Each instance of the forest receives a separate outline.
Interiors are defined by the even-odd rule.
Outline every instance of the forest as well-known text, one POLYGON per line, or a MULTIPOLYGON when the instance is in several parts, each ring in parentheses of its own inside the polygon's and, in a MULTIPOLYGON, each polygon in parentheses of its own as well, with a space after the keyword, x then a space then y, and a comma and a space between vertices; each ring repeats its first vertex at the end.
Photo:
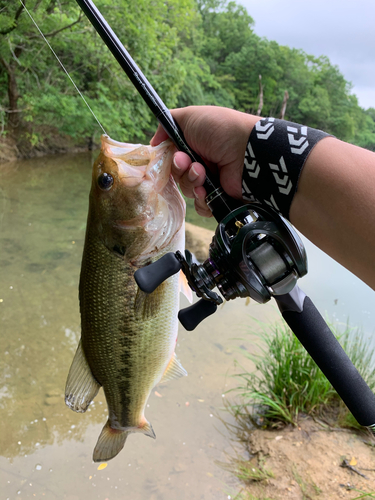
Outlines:
MULTIPOLYGON (((363 109, 337 66, 332 65, 326 56, 316 57, 256 35, 251 13, 233 0, 96 0, 96 4, 132 56, 169 108, 190 105, 220 105, 259 115, 280 117, 324 130, 344 140, 375 151, 375 108, 363 109)), ((12 141, 21 152, 42 149, 53 137, 79 144, 92 144, 98 141, 101 130, 19 1, 0 0, 0 142, 12 141)), ((131 142, 147 142, 156 128, 156 121, 124 73, 81 11, 75 0, 24 0, 25 5, 109 135, 117 140, 131 142)))

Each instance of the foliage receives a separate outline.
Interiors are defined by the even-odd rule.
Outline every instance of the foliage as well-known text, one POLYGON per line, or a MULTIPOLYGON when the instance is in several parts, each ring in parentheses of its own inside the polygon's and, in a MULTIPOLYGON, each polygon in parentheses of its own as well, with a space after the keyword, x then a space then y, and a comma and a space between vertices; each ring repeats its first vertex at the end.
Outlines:
POLYGON ((234 474, 238 479, 246 484, 250 484, 253 482, 259 482, 264 481, 270 478, 275 478, 273 472, 267 469, 261 464, 258 467, 253 464, 249 464, 249 460, 238 459, 233 461, 229 464, 221 464, 224 468, 234 474))
MULTIPOLYGON (((264 346, 260 355, 247 355, 249 359, 255 363, 255 371, 250 373, 245 370, 237 375, 240 384, 237 390, 243 403, 235 407, 234 411, 240 414, 244 412, 244 408, 251 407, 252 411, 245 410, 247 416, 252 413, 251 420, 259 425, 276 425, 280 422, 295 424, 300 414, 318 416, 333 409, 342 426, 359 427, 328 381, 307 352, 284 322, 274 324, 271 328, 264 328, 259 335, 263 339, 264 346)), ((358 330, 354 331, 349 326, 342 332, 330 324, 332 330, 357 369, 371 389, 375 389, 374 356, 374 349, 369 348, 369 343, 358 330)))
MULTIPOLYGON (((262 115, 279 115, 285 91, 289 94, 285 118, 325 130, 344 140, 375 150, 375 109, 363 110, 340 71, 324 56, 317 58, 257 36, 253 30, 253 20, 245 8, 234 1, 222 0, 117 0, 97 0, 96 4, 168 107, 204 104, 227 106, 247 112, 256 112, 259 104, 259 74, 265 91, 262 115)), ((51 127, 79 141, 99 136, 101 131, 94 118, 81 100, 22 6, 15 1, 0 0, 0 108, 4 131, 18 138, 26 130, 29 137, 41 137, 51 127)), ((155 129, 155 119, 74 0, 59 2, 55 0, 25 0, 26 6, 108 133, 119 140, 146 141, 155 129)))

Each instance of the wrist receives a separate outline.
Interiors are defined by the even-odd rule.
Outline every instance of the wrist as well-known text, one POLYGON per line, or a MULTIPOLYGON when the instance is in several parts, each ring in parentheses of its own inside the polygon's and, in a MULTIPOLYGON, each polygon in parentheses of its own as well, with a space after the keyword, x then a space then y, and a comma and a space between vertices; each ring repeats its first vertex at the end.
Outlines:
POLYGON ((261 117, 237 111, 230 110, 231 114, 225 121, 223 125, 227 128, 227 136, 233 138, 228 143, 227 158, 222 162, 227 168, 220 168, 220 181, 228 195, 239 200, 243 198, 242 187, 242 179, 246 149, 249 137, 255 125, 261 118, 261 117))
POLYGON ((274 209, 288 219, 291 204, 297 189, 301 172, 310 153, 319 141, 329 135, 325 132, 295 123, 273 118, 265 118, 258 122, 252 130, 246 148, 242 182, 242 191, 244 199, 253 202, 259 202, 274 209))

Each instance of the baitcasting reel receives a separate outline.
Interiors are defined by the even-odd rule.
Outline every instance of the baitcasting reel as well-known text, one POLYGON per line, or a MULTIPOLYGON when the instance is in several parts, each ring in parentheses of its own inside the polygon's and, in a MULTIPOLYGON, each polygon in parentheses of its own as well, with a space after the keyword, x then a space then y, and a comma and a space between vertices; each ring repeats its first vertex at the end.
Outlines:
POLYGON ((221 297, 212 290, 216 287, 226 301, 241 297, 249 297, 262 304, 267 302, 274 296, 287 294, 294 288, 298 279, 307 273, 307 260, 303 243, 294 229, 287 220, 271 209, 267 210, 258 205, 246 205, 233 211, 219 223, 210 245, 208 259, 201 265, 194 263, 190 251, 185 251, 185 257, 179 252, 167 254, 156 262, 136 271, 135 278, 140 288, 149 294, 168 277, 182 269, 192 290, 202 299, 191 306, 180 311, 179 319, 186 330, 192 330, 206 317, 213 313, 222 301, 221 297))

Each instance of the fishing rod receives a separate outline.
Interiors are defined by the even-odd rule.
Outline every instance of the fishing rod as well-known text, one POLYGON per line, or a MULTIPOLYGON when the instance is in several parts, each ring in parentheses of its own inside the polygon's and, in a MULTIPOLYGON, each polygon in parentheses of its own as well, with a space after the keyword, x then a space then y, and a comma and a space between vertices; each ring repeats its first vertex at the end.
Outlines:
POLYGON ((265 303, 274 298, 285 321, 320 368, 358 422, 375 433, 375 396, 352 363, 310 298, 297 286, 297 280, 307 273, 307 258, 304 246, 298 234, 290 223, 273 209, 255 204, 242 205, 224 193, 217 178, 209 171, 202 160, 189 146, 170 112, 91 0, 76 0, 94 27, 178 149, 188 154, 192 161, 202 163, 206 169, 205 189, 208 194, 206 201, 218 223, 209 250, 209 258, 202 264, 194 264, 191 253, 185 250, 185 257, 179 252, 167 254, 157 261, 136 271, 135 278, 140 289, 151 294, 165 279, 182 270, 186 276, 190 286, 201 300, 179 312, 179 320, 187 330, 192 330, 203 320, 215 312, 222 299, 213 289, 217 288, 226 301, 240 297, 249 297, 260 303, 265 303))

